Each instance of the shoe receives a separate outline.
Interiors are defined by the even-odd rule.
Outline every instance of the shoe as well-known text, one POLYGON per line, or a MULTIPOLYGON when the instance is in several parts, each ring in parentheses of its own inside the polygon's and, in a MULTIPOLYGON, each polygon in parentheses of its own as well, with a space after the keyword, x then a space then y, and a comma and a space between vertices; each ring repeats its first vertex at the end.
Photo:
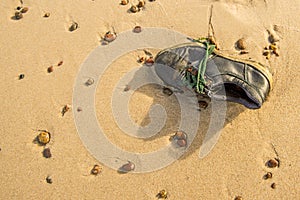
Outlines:
POLYGON ((161 51, 155 56, 155 71, 158 76, 166 85, 182 92, 187 88, 192 90, 199 94, 206 95, 213 99, 220 100, 224 100, 239 103, 251 109, 259 109, 265 101, 271 89, 272 81, 272 76, 267 67, 260 63, 252 60, 243 60, 225 55, 208 43, 193 42, 175 46, 161 51))

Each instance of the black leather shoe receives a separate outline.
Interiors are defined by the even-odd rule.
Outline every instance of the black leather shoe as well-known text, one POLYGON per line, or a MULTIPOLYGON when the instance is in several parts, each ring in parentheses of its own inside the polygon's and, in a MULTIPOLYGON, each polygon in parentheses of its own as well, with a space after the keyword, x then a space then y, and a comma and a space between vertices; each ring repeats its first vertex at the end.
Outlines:
POLYGON ((209 49, 211 47, 202 43, 189 43, 185 44, 179 45, 160 51, 155 58, 155 70, 157 74, 165 83, 167 85, 183 92, 187 88, 194 90, 195 92, 204 94, 214 99, 231 101, 242 104, 248 108, 255 109, 260 108, 271 90, 272 76, 267 67, 256 61, 239 59, 227 56, 215 49, 209 49), (199 68, 203 71, 202 76, 199 72, 199 68), (207 65, 203 69, 203 63, 207 65), (208 49, 212 51, 208 53, 208 49), (201 77, 203 78, 201 82, 201 77))

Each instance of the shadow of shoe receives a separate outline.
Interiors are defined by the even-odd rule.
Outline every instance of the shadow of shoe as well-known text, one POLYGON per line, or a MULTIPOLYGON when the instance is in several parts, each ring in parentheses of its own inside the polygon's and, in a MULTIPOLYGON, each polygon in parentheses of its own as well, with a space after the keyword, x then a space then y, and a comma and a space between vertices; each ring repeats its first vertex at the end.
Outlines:
MULTIPOLYGON (((198 127, 196 135, 192 142, 188 147, 186 152, 179 159, 184 159, 200 149, 204 141, 209 141, 213 137, 221 133, 221 129, 233 120, 242 112, 247 108, 239 104, 234 103, 230 102, 223 102, 227 107, 225 113, 225 119, 220 121, 221 124, 217 126, 212 128, 213 124, 211 122, 213 117, 212 112, 216 112, 218 109, 217 105, 212 105, 212 102, 207 98, 200 98, 200 100, 208 103, 208 107, 200 109, 196 107, 195 106, 195 110, 199 109, 200 121, 192 121, 189 123, 198 123, 198 127), (209 135, 206 134, 210 131, 209 135)), ((154 134, 150 137, 142 138, 145 142, 149 142, 157 140, 158 138, 172 136, 179 129, 181 121, 181 109, 177 98, 175 94, 169 95, 165 94, 163 91, 164 86, 157 84, 148 84, 136 89, 134 92, 140 93, 152 98, 152 105, 161 105, 164 109, 167 115, 167 118, 163 127, 160 131, 154 134)), ((132 79, 128 84, 131 88, 135 88, 134 85, 136 85, 140 78, 146 78, 153 79, 150 69, 149 74, 145 74, 145 70, 139 69, 135 74, 132 79)), ((142 121, 138 124, 142 127, 138 131, 137 136, 144 136, 143 128, 153 122, 150 120, 155 120, 155 116, 151 118, 149 114, 142 119, 142 121)), ((217 139, 214 144, 213 142, 210 151, 217 142, 217 139)), ((161 118, 161 116, 157 116, 157 118, 161 118)))

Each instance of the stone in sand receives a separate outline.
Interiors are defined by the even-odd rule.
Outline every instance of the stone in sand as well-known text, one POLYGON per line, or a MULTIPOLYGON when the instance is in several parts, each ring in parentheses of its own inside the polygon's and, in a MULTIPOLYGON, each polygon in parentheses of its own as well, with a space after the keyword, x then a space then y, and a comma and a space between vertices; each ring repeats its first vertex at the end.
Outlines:
POLYGON ((85 85, 88 86, 92 85, 94 82, 95 81, 91 78, 90 78, 86 81, 85 85))
POLYGON ((50 184, 54 183, 53 182, 52 177, 51 176, 47 176, 46 178, 46 182, 50 184))
POLYGON ((73 22, 69 28, 69 31, 73 32, 74 31, 79 27, 78 23, 77 22, 73 22))
POLYGON ((276 183, 272 183, 271 186, 272 189, 275 189, 276 187, 276 183))
POLYGON ((43 156, 46 158, 51 158, 52 156, 50 149, 51 148, 45 148, 43 152, 43 156))
POLYGON ((94 175, 99 175, 97 174, 101 173, 102 170, 100 166, 96 164, 96 166, 95 164, 91 171, 91 174, 94 175))
POLYGON ((46 18, 47 18, 51 15, 50 14, 48 11, 47 13, 45 13, 43 17, 46 18))
POLYGON ((278 161, 275 160, 275 159, 271 159, 267 162, 267 166, 270 168, 274 168, 278 166, 278 161))
POLYGON ((29 9, 28 7, 23 7, 21 10, 22 13, 26 13, 29 9))
POLYGON ((23 18, 23 14, 21 12, 17 11, 17 13, 16 11, 14 16, 16 20, 18 20, 22 18, 23 18))
POLYGON ((134 163, 133 163, 129 161, 127 161, 129 162, 121 166, 118 170, 119 173, 127 173, 134 170, 135 168, 135 167, 134 163))
POLYGON ((24 79, 25 75, 24 74, 20 74, 19 76, 19 80, 24 79))
POLYGON ((51 136, 49 132, 43 131, 38 135, 38 136, 37 138, 39 143, 42 145, 45 145, 50 142, 50 140, 51 136))
POLYGON ((134 33, 140 33, 142 30, 141 26, 135 26, 133 30, 134 33))
POLYGON ((240 38, 242 39, 239 39, 236 43, 237 48, 241 50, 245 50, 246 48, 246 43, 244 38, 240 38))
POLYGON ((272 173, 271 172, 267 172, 267 174, 265 174, 264 179, 268 179, 272 178, 272 173))
POLYGON ((47 72, 50 73, 52 73, 54 71, 54 67, 52 66, 51 66, 47 68, 47 72))
POLYGON ((138 12, 140 10, 137 6, 133 5, 132 5, 130 9, 131 12, 134 13, 138 12))
POLYGON ((127 0, 121 0, 121 3, 120 4, 122 5, 126 5, 130 2, 127 0))
POLYGON ((173 93, 174 92, 170 89, 166 87, 164 87, 163 90, 163 94, 168 95, 166 96, 171 96, 173 93))
POLYGON ((185 139, 180 139, 178 140, 177 141, 177 145, 180 147, 186 147, 187 143, 185 139))

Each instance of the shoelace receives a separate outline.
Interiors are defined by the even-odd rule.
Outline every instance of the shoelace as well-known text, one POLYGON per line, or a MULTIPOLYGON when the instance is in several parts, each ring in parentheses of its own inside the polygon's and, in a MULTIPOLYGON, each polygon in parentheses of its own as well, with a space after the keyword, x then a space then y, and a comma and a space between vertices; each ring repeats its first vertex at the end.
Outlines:
POLYGON ((193 87, 192 88, 195 86, 196 88, 196 92, 199 93, 203 94, 206 83, 204 76, 206 70, 207 62, 209 57, 213 52, 215 48, 215 45, 210 44, 208 40, 206 39, 195 39, 192 41, 201 43, 205 45, 206 51, 204 58, 200 61, 198 68, 198 70, 197 79, 193 73, 186 70, 191 66, 186 67, 185 74, 184 79, 185 77, 185 82, 188 82, 189 85, 193 87), (191 85, 191 81, 195 82, 195 78, 196 80, 196 85, 191 85))
POLYGON ((206 46, 206 52, 204 57, 200 62, 198 69, 197 83, 196 88, 197 92, 199 93, 203 93, 204 88, 206 84, 206 82, 204 78, 204 74, 206 70, 207 62, 208 59, 211 54, 212 54, 215 47, 215 45, 211 45, 208 41, 203 41, 205 42, 201 42, 206 46))

